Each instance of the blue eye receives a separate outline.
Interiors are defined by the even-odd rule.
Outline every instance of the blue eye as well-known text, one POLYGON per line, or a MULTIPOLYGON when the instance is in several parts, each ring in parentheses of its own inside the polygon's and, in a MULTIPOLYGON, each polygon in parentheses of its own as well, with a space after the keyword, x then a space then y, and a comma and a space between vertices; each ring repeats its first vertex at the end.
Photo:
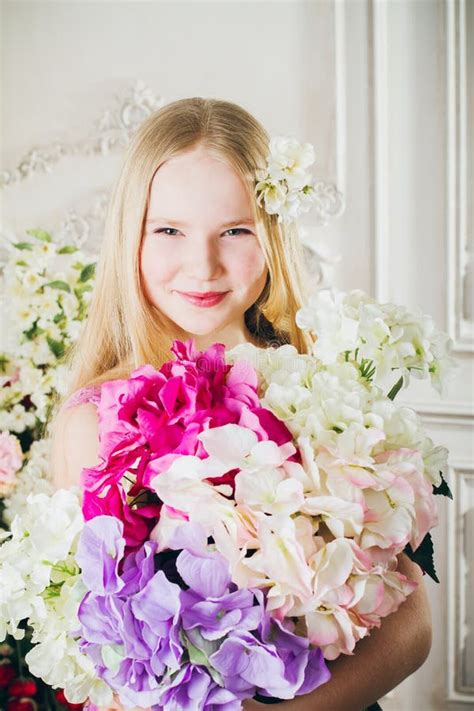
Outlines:
POLYGON ((231 228, 225 232, 230 232, 249 233, 249 230, 248 230, 244 228, 231 228))
MULTIPOLYGON (((178 232, 179 231, 175 228, 170 228, 166 227, 168 228, 159 228, 155 230, 154 231, 155 234, 163 233, 170 230, 176 232, 178 232)), ((165 236, 176 236, 174 235, 169 235, 169 234, 165 236)))
MULTIPOLYGON (((157 229, 152 232, 155 234, 159 234, 163 233, 167 236, 174 237, 180 231, 175 228, 163 227, 157 229), (174 233, 176 234, 170 234, 170 232, 174 233)), ((240 233, 250 233, 249 229, 241 228, 229 228, 224 234, 232 232, 237 234, 233 234, 229 236, 239 236, 240 233)))

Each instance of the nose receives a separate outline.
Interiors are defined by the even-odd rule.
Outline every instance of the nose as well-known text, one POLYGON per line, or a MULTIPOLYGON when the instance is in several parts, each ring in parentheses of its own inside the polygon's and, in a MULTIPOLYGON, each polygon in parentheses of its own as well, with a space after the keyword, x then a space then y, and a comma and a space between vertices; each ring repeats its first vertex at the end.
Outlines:
POLYGON ((200 282, 209 281, 213 279, 219 278, 222 272, 222 266, 218 246, 213 240, 205 239, 196 239, 186 248, 185 263, 185 267, 186 275, 190 278, 200 282))

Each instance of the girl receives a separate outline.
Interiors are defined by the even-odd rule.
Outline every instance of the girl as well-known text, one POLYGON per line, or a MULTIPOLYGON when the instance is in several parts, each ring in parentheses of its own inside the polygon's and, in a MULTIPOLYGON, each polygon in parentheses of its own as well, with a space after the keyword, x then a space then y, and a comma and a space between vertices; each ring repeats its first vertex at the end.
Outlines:
MULTIPOLYGON (((248 341, 261 348, 291 342, 302 354, 310 351, 309 337, 295 327, 295 314, 305 300, 305 283, 296 225, 283 225, 256 202, 255 187, 256 173, 266 166, 270 138, 254 117, 234 103, 198 97, 176 101, 159 110, 144 122, 129 145, 109 207, 105 235, 89 317, 72 357, 72 397, 61 407, 54 421, 52 463, 56 486, 65 487, 78 483, 82 468, 98 464, 98 427, 95 405, 101 381, 128 376, 133 369, 147 362, 158 367, 169 358, 171 340, 193 338, 199 350, 218 340, 229 348, 248 341)), ((342 656, 329 664, 333 678, 312 693, 278 705, 284 711, 324 710, 339 711, 361 711, 393 688, 425 662, 432 641, 429 607, 419 568, 403 554, 399 558, 399 570, 419 582, 417 590, 369 636, 358 643, 355 656, 342 656)), ((245 710, 264 706, 254 701, 245 701, 245 710)))

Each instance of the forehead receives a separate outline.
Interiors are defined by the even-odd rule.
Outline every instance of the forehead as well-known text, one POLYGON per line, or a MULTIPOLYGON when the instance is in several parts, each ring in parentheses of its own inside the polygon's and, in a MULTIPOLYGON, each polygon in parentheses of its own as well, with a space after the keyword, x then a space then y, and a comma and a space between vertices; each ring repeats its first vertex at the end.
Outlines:
POLYGON ((208 216, 218 220, 221 215, 229 216, 235 212, 234 217, 252 216, 250 198, 242 179, 232 166, 202 147, 175 156, 162 164, 156 172, 150 185, 147 217, 152 219, 155 215, 182 218, 201 218, 208 216))

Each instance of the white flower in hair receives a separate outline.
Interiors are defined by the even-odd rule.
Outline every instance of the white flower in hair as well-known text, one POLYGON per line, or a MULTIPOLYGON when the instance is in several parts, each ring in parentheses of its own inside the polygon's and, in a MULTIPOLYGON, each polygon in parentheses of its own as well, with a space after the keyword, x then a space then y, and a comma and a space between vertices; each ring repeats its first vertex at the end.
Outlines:
POLYGON ((293 188, 297 189, 303 187, 308 176, 307 168, 315 162, 314 148, 309 142, 302 145, 294 138, 280 137, 273 137, 270 142, 270 154, 268 163, 271 173, 277 178, 282 179, 286 178, 293 188))
POLYGON ((278 223, 296 220, 300 214, 309 210, 316 194, 311 174, 308 170, 309 166, 313 164, 315 159, 313 146, 309 143, 301 144, 294 138, 278 136, 270 139, 269 152, 266 170, 259 171, 257 177, 258 181, 255 187, 257 202, 261 207, 263 200, 268 214, 278 214, 278 223))

